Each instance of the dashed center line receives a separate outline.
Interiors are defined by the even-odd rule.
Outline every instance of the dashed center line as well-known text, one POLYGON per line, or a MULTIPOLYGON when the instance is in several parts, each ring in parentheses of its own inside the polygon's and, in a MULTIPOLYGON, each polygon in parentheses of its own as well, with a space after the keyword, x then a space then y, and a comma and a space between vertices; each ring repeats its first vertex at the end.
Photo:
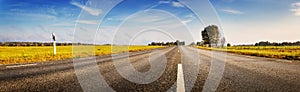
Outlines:
POLYGON ((184 78, 183 74, 182 65, 183 64, 178 64, 178 68, 177 79, 177 87, 176 92, 185 92, 184 78))

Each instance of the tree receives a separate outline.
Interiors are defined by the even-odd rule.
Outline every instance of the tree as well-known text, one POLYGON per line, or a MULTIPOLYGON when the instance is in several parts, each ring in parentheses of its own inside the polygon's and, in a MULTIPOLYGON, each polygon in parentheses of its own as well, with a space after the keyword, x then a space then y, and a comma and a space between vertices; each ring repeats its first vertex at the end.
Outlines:
POLYGON ((230 47, 232 45, 229 43, 228 42, 227 47, 230 47))
POLYGON ((219 42, 220 38, 220 34, 217 26, 213 25, 209 26, 204 29, 207 30, 207 35, 208 33, 209 39, 211 44, 215 44, 217 46, 219 42))
POLYGON ((209 44, 210 47, 211 45, 214 44, 217 46, 220 40, 220 33, 218 28, 219 27, 215 25, 211 25, 206 27, 205 28, 201 33, 202 33, 202 39, 204 42, 204 44, 209 44))
POLYGON ((180 41, 178 40, 176 40, 175 44, 178 45, 180 45, 180 41))
POLYGON ((203 44, 209 44, 210 45, 209 37, 207 32, 208 31, 204 29, 201 33, 203 42, 203 44))
POLYGON ((226 41, 225 37, 222 37, 221 42, 221 47, 223 48, 225 45, 226 41))

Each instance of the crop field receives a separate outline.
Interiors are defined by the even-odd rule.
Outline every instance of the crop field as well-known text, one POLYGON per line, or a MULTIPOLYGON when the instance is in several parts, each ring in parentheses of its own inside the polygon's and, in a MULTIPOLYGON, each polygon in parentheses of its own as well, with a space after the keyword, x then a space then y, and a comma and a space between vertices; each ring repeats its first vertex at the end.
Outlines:
POLYGON ((57 54, 53 56, 53 47, 51 46, 33 46, 31 47, 0 47, 0 64, 13 64, 30 63, 34 62, 51 61, 69 59, 75 57, 72 50, 74 50, 75 54, 80 56, 81 57, 94 55, 97 56, 105 55, 114 53, 127 52, 131 52, 136 51, 153 49, 158 48, 163 48, 163 46, 78 46, 73 48, 72 46, 57 46, 57 54), (80 52, 79 54, 76 52, 80 52), (81 53, 86 52, 83 54, 81 53))
POLYGON ((212 50, 223 51, 227 51, 227 52, 240 54, 247 55, 263 57, 274 58, 282 59, 295 60, 300 60, 300 46, 234 46, 223 48, 213 48, 203 47, 199 46, 198 48, 203 49, 212 50))

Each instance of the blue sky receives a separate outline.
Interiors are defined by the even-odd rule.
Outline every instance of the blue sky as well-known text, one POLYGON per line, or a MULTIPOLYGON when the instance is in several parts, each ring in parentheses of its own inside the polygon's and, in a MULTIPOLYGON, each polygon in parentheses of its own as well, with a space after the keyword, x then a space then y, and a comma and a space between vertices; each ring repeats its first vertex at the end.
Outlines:
MULTIPOLYGON (((47 42, 51 41, 51 33, 55 32, 57 36, 57 41, 62 42, 72 42, 74 37, 79 39, 83 42, 90 42, 92 38, 96 43, 103 44, 107 43, 124 44, 129 41, 133 44, 146 44, 152 41, 172 41, 176 39, 183 40, 188 42, 197 41, 201 41, 200 31, 211 22, 205 22, 211 18, 202 17, 198 18, 186 3, 174 0, 125 0, 109 10, 113 3, 109 4, 112 0, 108 1, 102 0, 102 2, 109 2, 106 4, 101 3, 101 0, 89 0, 4 0, 0 0, 0 42, 13 41, 30 41, 47 42)), ((249 44, 261 41, 274 41, 278 42, 287 41, 300 41, 300 0, 209 0, 220 18, 220 23, 218 24, 221 28, 228 42, 234 44, 249 44)), ((200 13, 211 12, 215 10, 208 9, 200 13)), ((198 8, 201 8, 201 3, 198 8)))

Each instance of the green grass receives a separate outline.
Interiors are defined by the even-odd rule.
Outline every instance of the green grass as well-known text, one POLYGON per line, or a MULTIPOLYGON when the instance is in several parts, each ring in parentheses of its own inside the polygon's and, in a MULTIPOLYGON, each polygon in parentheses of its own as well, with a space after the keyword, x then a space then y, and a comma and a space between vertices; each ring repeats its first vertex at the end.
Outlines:
MULTIPOLYGON (((0 47, 0 64, 12 64, 29 63, 34 62, 51 61, 69 59, 75 57, 75 53, 73 56, 72 49, 73 51, 72 46, 57 46, 57 54, 53 56, 53 47, 51 46, 40 46, 34 47, 0 47)), ((125 52, 129 51, 130 52, 144 50, 159 48, 164 48, 161 46, 112 46, 78 46, 74 48, 76 55, 81 57, 92 56, 92 55, 97 56, 105 55, 115 53, 125 52)))
POLYGON ((216 48, 200 47, 200 46, 197 48, 211 50, 223 51, 227 51, 227 52, 240 54, 247 55, 263 57, 274 58, 282 59, 295 60, 300 60, 300 46, 234 46, 223 48, 216 48))

